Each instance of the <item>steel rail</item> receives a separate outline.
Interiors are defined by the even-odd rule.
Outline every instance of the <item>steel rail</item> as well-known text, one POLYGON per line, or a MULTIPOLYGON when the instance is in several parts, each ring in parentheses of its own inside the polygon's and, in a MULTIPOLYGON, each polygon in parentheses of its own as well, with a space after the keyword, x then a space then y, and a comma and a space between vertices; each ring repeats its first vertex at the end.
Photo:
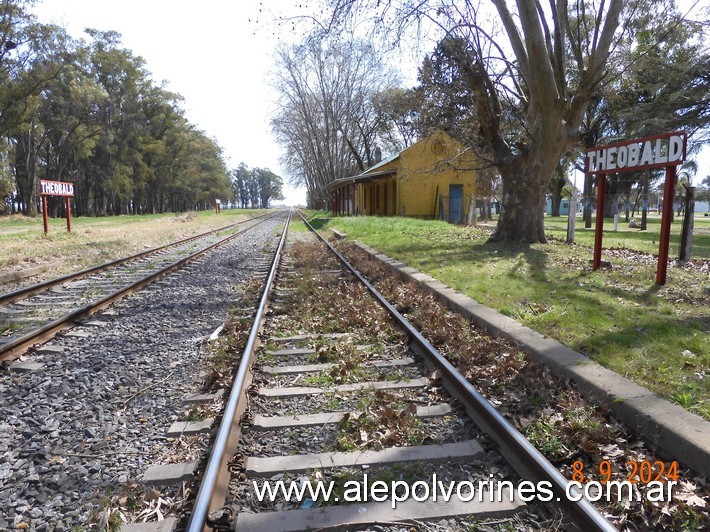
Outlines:
POLYGON ((52 286, 83 277, 93 273, 156 253, 165 249, 187 243, 194 240, 207 236, 211 234, 230 229, 238 225, 274 214, 268 213, 231 224, 161 246, 129 256, 117 259, 79 271, 32 285, 10 292, 0 294, 0 304, 8 304, 21 298, 38 293, 52 286))
POLYGON ((383 297, 369 281, 357 270, 326 240, 313 228, 300 211, 297 212, 304 222, 335 255, 342 264, 356 277, 361 281, 409 336, 411 342, 424 352, 456 390, 457 394, 475 414, 475 420, 481 429, 488 433, 499 445, 503 453, 522 477, 531 476, 533 480, 549 482, 556 498, 556 503, 568 513, 574 523, 582 530, 616 531, 615 527, 600 514, 583 496, 581 491, 573 487, 568 487, 568 482, 554 466, 474 388, 470 382, 413 327, 399 311, 383 297), (580 500, 572 501, 567 497, 569 488, 569 494, 580 500))
POLYGON ((206 469, 204 473, 187 528, 188 532, 195 532, 202 531, 211 505, 216 484, 222 470, 228 443, 232 435, 232 430, 238 410, 244 400, 244 387, 255 351, 259 333, 273 284, 278 268, 280 258, 285 242, 291 217, 290 211, 274 256, 254 320, 231 390, 206 469))
POLYGON ((71 328, 75 322, 106 308, 111 304, 128 294, 152 282, 156 279, 174 270, 178 269, 211 250, 226 243, 270 218, 260 217, 259 222, 243 229, 201 250, 150 274, 98 300, 73 311, 14 340, 0 346, 0 361, 15 358, 37 343, 43 343, 55 336, 58 332, 71 328))

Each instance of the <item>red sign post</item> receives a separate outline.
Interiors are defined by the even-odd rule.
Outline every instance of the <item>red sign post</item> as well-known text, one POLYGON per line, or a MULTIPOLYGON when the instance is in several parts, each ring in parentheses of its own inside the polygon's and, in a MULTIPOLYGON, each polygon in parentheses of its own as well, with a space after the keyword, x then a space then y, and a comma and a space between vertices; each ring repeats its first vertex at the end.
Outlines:
POLYGON ((601 251, 603 232, 603 218, 605 203, 606 175, 610 173, 634 171, 666 167, 666 171, 657 272, 656 284, 665 285, 666 277, 676 173, 676 166, 682 163, 686 156, 687 135, 683 130, 650 137, 610 144, 600 147, 588 149, 585 164, 588 174, 597 174, 598 182, 597 215, 595 229, 595 240, 593 260, 593 269, 598 270, 601 264, 601 251))
POLYGON ((43 214, 44 232, 46 236, 48 233, 48 223, 47 200, 47 196, 64 196, 66 201, 66 211, 67 229, 70 234, 71 232, 71 213, 70 198, 74 196, 74 184, 67 182, 61 182, 44 180, 40 180, 43 214))

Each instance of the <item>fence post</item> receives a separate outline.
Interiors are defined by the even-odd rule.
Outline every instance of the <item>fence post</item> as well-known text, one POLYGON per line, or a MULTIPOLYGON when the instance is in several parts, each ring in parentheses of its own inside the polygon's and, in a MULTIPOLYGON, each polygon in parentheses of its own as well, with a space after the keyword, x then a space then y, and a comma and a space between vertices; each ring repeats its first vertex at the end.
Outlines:
POLYGON ((567 236, 566 243, 570 244, 574 243, 575 228, 576 224, 577 204, 577 191, 575 186, 573 186, 570 201, 570 207, 568 213, 567 236))

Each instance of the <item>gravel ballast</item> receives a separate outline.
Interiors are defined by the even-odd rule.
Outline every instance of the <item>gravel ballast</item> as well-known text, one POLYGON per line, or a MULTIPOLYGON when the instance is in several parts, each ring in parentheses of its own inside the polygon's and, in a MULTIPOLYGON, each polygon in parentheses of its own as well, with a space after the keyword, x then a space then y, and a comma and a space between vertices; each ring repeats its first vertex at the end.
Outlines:
POLYGON ((200 382, 200 367, 208 337, 228 317, 228 310, 240 302, 238 285, 255 277, 257 268, 263 270, 264 250, 276 246, 278 222, 272 219, 182 270, 121 301, 108 311, 91 319, 104 325, 84 325, 77 328, 88 336, 59 336, 50 343, 62 348, 64 353, 40 354, 32 350, 24 358, 43 364, 44 369, 26 374, 0 369, 0 529, 65 530, 89 524, 100 515, 108 497, 123 487, 140 481, 143 473, 152 465, 185 461, 192 458, 164 434, 174 421, 182 421, 189 408, 182 401, 200 382))

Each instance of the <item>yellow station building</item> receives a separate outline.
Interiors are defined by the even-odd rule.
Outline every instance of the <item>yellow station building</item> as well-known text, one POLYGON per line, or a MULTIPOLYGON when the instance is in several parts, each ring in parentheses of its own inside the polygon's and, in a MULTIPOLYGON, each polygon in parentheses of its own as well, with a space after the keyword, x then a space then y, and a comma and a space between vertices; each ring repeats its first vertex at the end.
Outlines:
POLYGON ((472 151, 443 131, 436 131, 394 156, 374 165, 361 174, 336 180, 328 184, 324 189, 331 194, 331 209, 334 214, 359 215, 403 216, 434 219, 444 219, 454 223, 462 223, 466 221, 471 204, 470 199, 476 195, 476 174, 477 158, 472 151))

